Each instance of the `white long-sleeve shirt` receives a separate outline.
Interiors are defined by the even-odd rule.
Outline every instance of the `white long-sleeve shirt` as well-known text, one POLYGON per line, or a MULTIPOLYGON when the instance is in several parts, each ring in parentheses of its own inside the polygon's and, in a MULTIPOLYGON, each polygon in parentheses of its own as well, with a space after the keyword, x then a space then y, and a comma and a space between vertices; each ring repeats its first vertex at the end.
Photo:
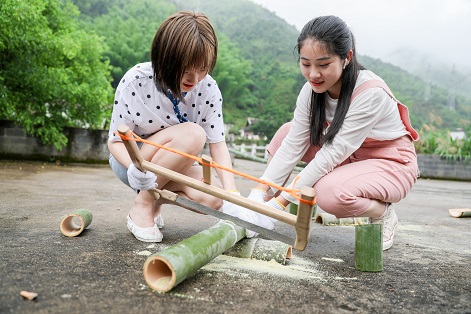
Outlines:
MULTIPOLYGON (((382 88, 377 87, 368 89, 356 97, 350 105, 342 126, 330 145, 323 145, 314 158, 299 174, 295 187, 292 181, 288 187, 292 189, 299 189, 304 186, 312 187, 321 178, 330 172, 345 160, 360 147, 366 138, 381 140, 391 140, 399 138, 408 133, 400 117, 396 100, 392 99, 382 88)), ((290 131, 265 171, 261 179, 281 186, 293 169, 310 146, 310 119, 309 115, 312 89, 308 81, 299 93, 290 131)), ((337 105, 337 100, 330 98, 326 92, 326 119, 331 124, 337 105)), ((361 70, 355 88, 369 80, 383 80, 369 70, 361 70)), ((282 192, 282 196, 290 202, 298 201, 287 192, 282 192)))

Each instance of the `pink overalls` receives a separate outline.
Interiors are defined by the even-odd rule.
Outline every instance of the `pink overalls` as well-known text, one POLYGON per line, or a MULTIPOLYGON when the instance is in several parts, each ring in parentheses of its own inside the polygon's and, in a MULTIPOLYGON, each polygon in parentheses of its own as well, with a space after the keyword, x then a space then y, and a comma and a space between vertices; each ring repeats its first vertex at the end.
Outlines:
MULTIPOLYGON (((359 148, 343 162, 322 178, 314 186, 317 193, 317 203, 323 210, 340 218, 359 216, 368 209, 372 199, 392 203, 396 203, 405 197, 416 181, 419 173, 416 154, 413 141, 418 139, 418 133, 411 127, 407 108, 397 101, 401 118, 409 134, 395 140, 381 141, 367 138, 359 148)), ((266 150, 273 156, 290 130, 291 121, 279 128, 266 150)), ((395 98, 385 83, 381 81, 370 80, 356 88, 352 96, 352 100, 362 92, 371 87, 382 87, 391 97, 395 98)), ((305 162, 311 161, 319 150, 320 146, 311 146, 301 160, 305 162)))

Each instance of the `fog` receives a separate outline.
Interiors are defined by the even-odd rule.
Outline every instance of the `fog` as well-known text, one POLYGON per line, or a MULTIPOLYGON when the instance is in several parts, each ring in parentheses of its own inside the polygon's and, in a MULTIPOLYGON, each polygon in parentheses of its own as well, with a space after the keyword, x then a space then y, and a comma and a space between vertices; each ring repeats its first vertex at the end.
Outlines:
POLYGON ((459 71, 471 74, 471 1, 467 0, 359 0, 355 1, 337 0, 326 1, 312 0, 252 0, 273 12, 300 30, 310 19, 322 15, 336 15, 343 19, 351 29, 356 37, 358 53, 398 65, 404 68, 418 62, 434 65, 445 65, 451 70, 453 66, 459 71))

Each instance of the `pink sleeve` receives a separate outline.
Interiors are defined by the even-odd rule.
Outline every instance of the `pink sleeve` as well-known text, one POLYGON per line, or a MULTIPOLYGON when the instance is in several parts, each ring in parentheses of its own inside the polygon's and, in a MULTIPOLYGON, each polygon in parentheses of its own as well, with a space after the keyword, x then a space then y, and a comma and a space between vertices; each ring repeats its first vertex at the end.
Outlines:
MULTIPOLYGON (((291 126, 291 122, 288 122, 284 124, 279 128, 266 148, 267 152, 272 156, 274 155, 281 145, 284 139, 288 134, 291 126)), ((315 157, 315 155, 319 149, 319 147, 316 147, 311 145, 307 151, 301 159, 301 161, 308 163, 315 157)))

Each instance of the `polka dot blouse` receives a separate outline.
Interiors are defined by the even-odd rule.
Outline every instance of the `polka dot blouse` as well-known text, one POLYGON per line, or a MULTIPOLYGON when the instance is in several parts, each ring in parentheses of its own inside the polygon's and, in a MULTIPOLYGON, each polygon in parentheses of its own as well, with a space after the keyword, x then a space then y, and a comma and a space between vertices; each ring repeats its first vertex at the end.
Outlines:
MULTIPOLYGON (((151 62, 136 65, 126 73, 120 82, 116 90, 109 132, 109 141, 122 141, 114 133, 120 125, 125 124, 140 137, 145 138, 165 128, 180 123, 173 108, 173 104, 166 94, 159 92, 155 86, 153 79, 153 71, 151 62)), ((180 102, 178 106, 182 115, 190 122, 199 124, 205 130, 208 144, 224 141, 224 127, 222 111, 222 95, 214 79, 209 74, 196 85, 194 89, 186 94, 185 99, 186 103, 180 102)))

